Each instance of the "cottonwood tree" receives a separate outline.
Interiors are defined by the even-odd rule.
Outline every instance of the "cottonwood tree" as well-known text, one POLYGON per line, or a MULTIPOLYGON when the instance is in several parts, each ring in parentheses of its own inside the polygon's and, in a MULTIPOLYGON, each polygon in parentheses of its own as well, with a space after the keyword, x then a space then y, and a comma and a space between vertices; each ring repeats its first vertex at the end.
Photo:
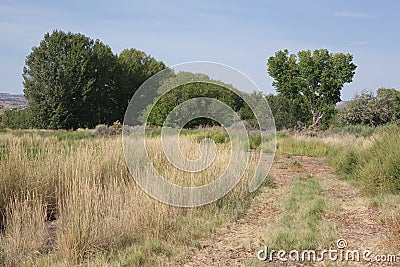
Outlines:
POLYGON ((311 119, 311 115, 308 110, 308 107, 301 98, 289 99, 282 94, 279 93, 275 95, 271 94, 266 95, 266 99, 268 103, 275 120, 275 126, 277 130, 287 129, 294 128, 300 128, 308 124, 311 119))
POLYGON ((119 56, 113 54, 111 48, 98 40, 93 40, 83 35, 55 30, 51 34, 47 32, 38 47, 33 47, 31 52, 27 57, 23 71, 24 85, 24 92, 29 102, 32 118, 33 126, 38 128, 67 129, 85 127, 91 128, 98 124, 111 124, 117 120, 123 121, 125 111, 131 98, 137 89, 145 80, 165 67, 165 63, 159 62, 144 52, 134 49, 123 50, 119 56))
MULTIPOLYGON (((164 80, 158 90, 158 95, 155 99, 155 105, 149 105, 141 118, 142 122, 147 117, 146 124, 156 126, 162 126, 171 112, 178 106, 188 100, 201 97, 206 97, 218 100, 224 103, 237 112, 243 107, 244 103, 239 93, 235 93, 235 89, 230 85, 213 79, 204 74, 185 72, 179 72, 164 80), (173 90, 166 92, 170 87, 173 90), (231 88, 232 90, 226 89, 231 88)), ((180 124, 182 119, 188 117, 197 117, 199 113, 205 114, 209 113, 218 114, 221 118, 224 117, 228 122, 230 115, 218 112, 218 107, 206 101, 200 101, 195 103, 198 106, 187 106, 172 113, 173 117, 177 119, 173 121, 180 126, 184 126, 190 128, 202 125, 206 125, 211 126, 219 123, 205 117, 200 117, 192 120, 188 123, 184 125, 180 124)))
POLYGON ((293 54, 289 54, 288 50, 278 51, 268 59, 267 70, 270 76, 274 79, 273 84, 277 91, 289 99, 303 99, 312 115, 312 127, 319 126, 322 119, 329 107, 340 101, 340 93, 344 83, 351 83, 357 66, 352 62, 353 56, 349 54, 337 53, 331 54, 327 49, 321 49, 312 51, 308 50, 298 52, 297 55, 293 54))
POLYGON ((47 32, 38 47, 33 47, 31 53, 27 56, 23 70, 24 86, 24 92, 29 102, 30 109, 34 115, 35 126, 41 128, 61 128, 68 129, 82 127, 92 127, 98 123, 109 122, 111 108, 115 104, 114 97, 116 93, 114 68, 116 64, 116 57, 112 52, 110 48, 98 40, 95 41, 81 34, 67 33, 56 30, 51 34, 47 32))
MULTIPOLYGON (((149 55, 142 51, 132 48, 130 49, 125 49, 118 55, 119 73, 119 79, 120 87, 119 98, 121 99, 120 110, 119 108, 120 116, 123 118, 126 109, 130 101, 134 94, 141 85, 148 79, 155 74, 162 70, 166 68, 166 66, 162 61, 158 61, 153 57, 149 55)), ((151 81, 158 83, 153 85, 156 89, 159 85, 160 79, 156 79, 151 81)), ((146 109, 144 105, 143 107, 137 107, 138 110, 146 109)), ((151 93, 150 91, 145 93, 151 93)))

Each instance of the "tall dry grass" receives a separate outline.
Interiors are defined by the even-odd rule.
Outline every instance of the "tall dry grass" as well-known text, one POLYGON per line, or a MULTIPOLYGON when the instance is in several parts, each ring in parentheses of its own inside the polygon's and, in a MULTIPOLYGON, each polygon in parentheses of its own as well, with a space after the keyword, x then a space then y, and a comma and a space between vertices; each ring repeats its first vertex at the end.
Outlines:
MULTIPOLYGON (((171 246, 179 250, 196 244, 196 239, 212 232, 214 228, 225 220, 233 219, 244 211, 252 196, 248 191, 248 184, 258 157, 252 156, 244 177, 234 189, 222 199, 204 207, 185 209, 170 206, 153 199, 144 193, 137 185, 127 169, 123 155, 121 137, 72 140, 61 140, 51 136, 27 135, 18 137, 7 133, 1 135, 0 144, 0 209, 2 216, 1 250, 3 263, 7 265, 16 265, 26 262, 35 262, 35 258, 40 261, 47 257, 53 265, 59 263, 76 264, 93 261, 97 264, 113 261, 124 262, 129 265, 144 264, 152 254, 165 253, 164 257, 170 257, 171 246), (48 223, 55 220, 56 229, 51 230, 48 223), (46 255, 46 251, 53 251, 54 257, 46 255), (129 251, 135 251, 133 260, 129 251)), ((231 148, 225 144, 217 145, 217 157, 210 170, 201 172, 196 175, 183 173, 168 162, 161 152, 159 144, 160 138, 146 138, 153 163, 173 182, 185 184, 205 184, 215 179, 217 174, 224 172, 231 148)), ((197 142, 187 137, 182 139, 183 153, 197 159, 200 155, 197 142)), ((138 166, 139 171, 134 175, 147 175, 144 166, 138 166)), ((149 163, 143 160, 144 165, 149 163)))
POLYGON ((41 198, 33 193, 27 193, 23 200, 11 198, 8 204, 5 208, 4 221, 5 232, 0 237, 0 242, 2 258, 3 263, 8 266, 13 266, 23 262, 30 262, 38 255, 45 252, 46 241, 48 237, 48 233, 46 227, 46 210, 43 202, 41 198))

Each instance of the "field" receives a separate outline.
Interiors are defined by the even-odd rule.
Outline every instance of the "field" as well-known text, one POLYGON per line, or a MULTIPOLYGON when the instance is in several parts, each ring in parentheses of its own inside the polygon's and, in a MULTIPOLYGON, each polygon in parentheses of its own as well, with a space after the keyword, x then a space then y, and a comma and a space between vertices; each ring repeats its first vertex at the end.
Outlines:
MULTIPOLYGON (((46 131, 3 131, 1 135, 0 152, 0 197, 0 206, 3 217, 1 224, 4 231, 1 237, 2 262, 6 265, 32 264, 45 265, 66 265, 83 263, 96 266, 100 264, 111 263, 124 266, 143 265, 159 265, 172 256, 179 259, 189 247, 196 247, 198 238, 211 235, 217 226, 236 219, 244 213, 252 198, 257 192, 251 194, 247 191, 249 179, 245 177, 228 195, 212 204, 203 207, 186 209, 169 206, 151 198, 138 187, 127 169, 122 152, 122 142, 120 136, 94 138, 86 132, 46 131)), ((146 137, 149 153, 159 168, 175 183, 191 181, 191 177, 182 177, 167 161, 165 157, 160 156, 159 137, 146 137)), ((226 167, 226 160, 231 150, 227 144, 217 144, 217 157, 210 171, 202 173, 195 182, 200 184, 208 182, 226 167)), ((198 157, 198 143, 195 138, 183 137, 182 142, 183 151, 191 152, 192 157, 198 157)), ((256 159, 251 156, 249 168, 256 159)))
MULTIPOLYGON (((187 264, 191 266, 228 265, 239 266, 265 266, 256 257, 257 251, 265 245, 275 249, 320 249, 334 247, 337 239, 345 237, 351 247, 361 249, 367 248, 374 249, 374 253, 397 253, 400 248, 400 198, 399 194, 400 184, 400 131, 396 125, 361 134, 348 131, 344 132, 297 134, 282 132, 277 135, 279 145, 270 174, 261 187, 255 193, 249 193, 248 186, 258 158, 251 150, 260 149, 257 136, 251 136, 249 161, 244 176, 230 193, 209 205, 193 208, 178 208, 157 201, 142 191, 131 176, 125 163, 120 136, 95 136, 85 131, 19 131, 3 130, 0 134, 0 206, 2 217, 0 223, 2 232, 0 236, 1 263, 6 266, 177 266, 187 264)), ((200 157, 199 143, 206 136, 216 142, 216 158, 209 168, 196 176, 176 170, 162 153, 159 134, 155 132, 146 136, 149 157, 158 170, 174 183, 184 185, 200 185, 209 183, 226 169, 231 147, 223 132, 203 130, 184 133, 180 141, 182 153, 192 160, 200 157)), ((139 171, 135 174, 146 178, 146 172, 139 171)))

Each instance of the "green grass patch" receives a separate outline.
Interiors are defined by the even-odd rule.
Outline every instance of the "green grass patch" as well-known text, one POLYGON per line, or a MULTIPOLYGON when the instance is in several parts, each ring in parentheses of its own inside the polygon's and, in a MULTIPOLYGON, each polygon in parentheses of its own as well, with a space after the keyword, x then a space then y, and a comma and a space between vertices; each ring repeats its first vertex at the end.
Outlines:
POLYGON ((93 137, 90 130, 86 131, 87 130, 79 131, 78 131, 56 130, 13 130, 11 131, 0 132, 3 133, 10 133, 15 136, 18 137, 25 137, 23 136, 32 137, 36 136, 47 137, 53 137, 57 138, 58 141, 62 141, 66 140, 69 141, 73 141, 85 139, 89 139, 93 138, 93 137))
POLYGON ((281 216, 277 225, 270 229, 269 237, 270 239, 268 244, 271 249, 289 251, 293 249, 302 250, 313 249, 317 249, 326 244, 331 242, 331 240, 322 240, 327 233, 326 225, 322 226, 321 223, 325 207, 325 196, 323 195, 321 186, 315 177, 310 175, 305 175, 292 182, 290 193, 283 204, 284 212, 281 216))
POLYGON ((278 154, 292 155, 301 156, 310 156, 314 157, 321 156, 327 156, 332 149, 332 147, 322 142, 317 139, 313 140, 302 140, 292 137, 288 137, 290 138, 278 139, 279 147, 277 151, 278 154))
POLYGON ((363 192, 368 195, 391 194, 396 194, 400 193, 400 127, 392 125, 376 136, 376 140, 370 147, 362 149, 350 148, 343 148, 337 153, 331 155, 331 163, 335 168, 336 172, 343 178, 349 180, 361 188, 363 192))

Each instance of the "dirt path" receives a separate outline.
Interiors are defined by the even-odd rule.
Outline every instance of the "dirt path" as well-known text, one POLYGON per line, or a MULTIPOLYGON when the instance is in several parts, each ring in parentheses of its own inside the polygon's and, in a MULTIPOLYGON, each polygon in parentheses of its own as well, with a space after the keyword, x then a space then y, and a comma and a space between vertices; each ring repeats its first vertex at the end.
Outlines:
MULTIPOLYGON (((348 249, 357 249, 361 251, 369 249, 375 254, 390 252, 384 248, 385 230, 379 222, 379 212, 376 208, 372 208, 367 200, 362 197, 354 188, 334 175, 332 169, 322 158, 300 157, 291 157, 277 156, 270 172, 276 183, 276 188, 267 188, 255 198, 253 203, 245 216, 232 224, 219 229, 212 239, 200 241, 201 249, 191 251, 184 266, 306 266, 299 263, 261 262, 257 260, 256 253, 266 245, 265 238, 268 225, 274 224, 283 211, 277 201, 287 195, 290 191, 290 182, 305 173, 309 173, 317 177, 330 203, 323 220, 331 221, 338 227, 337 234, 337 239, 342 238, 346 239, 348 249), (283 168, 286 161, 295 159, 301 164, 302 168, 298 169, 288 168, 283 168)), ((361 263, 347 262, 325 262, 318 263, 319 266, 346 266, 350 265, 369 266, 383 266, 376 263, 359 262, 361 263)))

